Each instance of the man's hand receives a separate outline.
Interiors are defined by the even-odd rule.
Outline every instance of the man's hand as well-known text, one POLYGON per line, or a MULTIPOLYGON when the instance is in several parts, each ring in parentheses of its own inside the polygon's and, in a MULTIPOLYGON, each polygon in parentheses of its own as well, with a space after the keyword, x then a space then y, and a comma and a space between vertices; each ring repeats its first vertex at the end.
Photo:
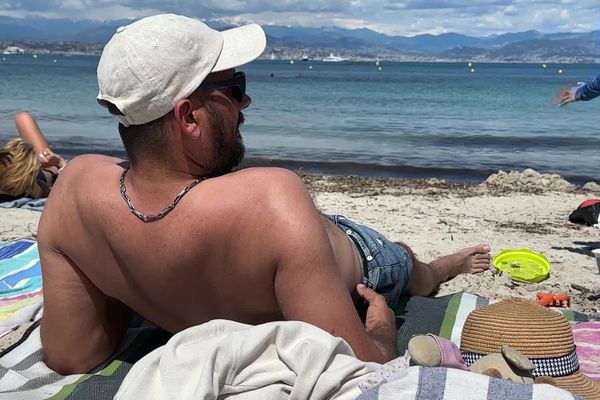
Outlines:
POLYGON ((395 322, 395 316, 392 310, 388 306, 384 297, 362 284, 357 284, 357 293, 368 302, 369 306, 367 310, 365 322, 365 328, 367 333, 373 340, 381 352, 388 360, 398 356, 397 341, 397 334, 395 322))

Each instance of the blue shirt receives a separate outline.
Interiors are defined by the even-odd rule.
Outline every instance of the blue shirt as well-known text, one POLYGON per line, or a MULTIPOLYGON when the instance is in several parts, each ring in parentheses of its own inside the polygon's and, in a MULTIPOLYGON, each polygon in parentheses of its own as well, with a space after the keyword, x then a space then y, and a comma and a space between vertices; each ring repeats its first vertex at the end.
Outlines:
POLYGON ((575 101, 586 101, 591 100, 599 96, 600 96, 600 74, 595 79, 579 87, 576 92, 575 97, 575 101))

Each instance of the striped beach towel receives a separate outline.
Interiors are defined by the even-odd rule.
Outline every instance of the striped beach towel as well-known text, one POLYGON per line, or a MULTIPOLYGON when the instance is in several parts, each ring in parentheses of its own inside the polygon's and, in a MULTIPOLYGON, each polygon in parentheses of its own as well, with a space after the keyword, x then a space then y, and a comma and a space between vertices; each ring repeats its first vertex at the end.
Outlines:
POLYGON ((21 240, 0 245, 0 338, 16 325, 33 320, 42 307, 42 285, 41 270, 36 242, 29 240, 21 240))
POLYGON ((588 322, 583 322, 573 325, 573 333, 581 370, 587 376, 595 380, 600 381, 600 322, 596 321, 592 321, 588 322))
POLYGON ((356 400, 479 400, 483 399, 492 400, 580 400, 580 398, 554 386, 543 384, 526 384, 493 378, 483 375, 457 369, 441 368, 410 367, 360 395, 356 400))
POLYGON ((92 373, 62 376, 49 369, 42 361, 42 351, 39 328, 39 323, 35 322, 28 330, 20 341, 0 354, 0 399, 7 400, 26 400, 37 399, 67 400, 112 399, 117 392, 125 376, 135 362, 158 347, 164 345, 171 335, 157 328, 148 327, 130 328, 120 348, 112 359, 92 373))
POLYGON ((20 240, 15 242, 0 244, 0 350, 0 390, 0 399, 105 399, 112 398, 118 389, 127 372, 136 361, 157 347, 164 344, 171 335, 157 328, 138 326, 130 328, 116 356, 102 367, 90 374, 62 376, 48 369, 42 361, 42 349, 39 331, 39 320, 43 303, 41 269, 36 241, 20 240), (23 333, 13 330, 18 326, 25 327, 28 322, 29 326, 23 333), (12 337, 18 333, 20 339, 14 343, 12 337))

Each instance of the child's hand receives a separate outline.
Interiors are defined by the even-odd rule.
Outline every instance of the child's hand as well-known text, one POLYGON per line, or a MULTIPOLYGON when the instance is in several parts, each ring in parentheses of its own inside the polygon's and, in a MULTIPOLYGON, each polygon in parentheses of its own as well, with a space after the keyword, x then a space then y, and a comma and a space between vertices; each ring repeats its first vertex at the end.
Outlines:
POLYGON ((64 159, 58 155, 52 152, 51 148, 45 148, 38 156, 42 165, 44 168, 55 167, 62 168, 67 163, 64 159))

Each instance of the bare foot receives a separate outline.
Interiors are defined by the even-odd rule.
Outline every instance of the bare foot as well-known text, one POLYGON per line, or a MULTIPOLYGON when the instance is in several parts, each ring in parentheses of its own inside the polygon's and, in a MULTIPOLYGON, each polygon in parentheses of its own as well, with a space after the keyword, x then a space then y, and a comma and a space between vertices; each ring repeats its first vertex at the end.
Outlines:
POLYGON ((447 280, 464 273, 479 273, 489 268, 491 261, 490 246, 486 244, 481 244, 475 246, 463 249, 451 255, 445 256, 431 262, 430 266, 438 270, 441 276, 447 280))

